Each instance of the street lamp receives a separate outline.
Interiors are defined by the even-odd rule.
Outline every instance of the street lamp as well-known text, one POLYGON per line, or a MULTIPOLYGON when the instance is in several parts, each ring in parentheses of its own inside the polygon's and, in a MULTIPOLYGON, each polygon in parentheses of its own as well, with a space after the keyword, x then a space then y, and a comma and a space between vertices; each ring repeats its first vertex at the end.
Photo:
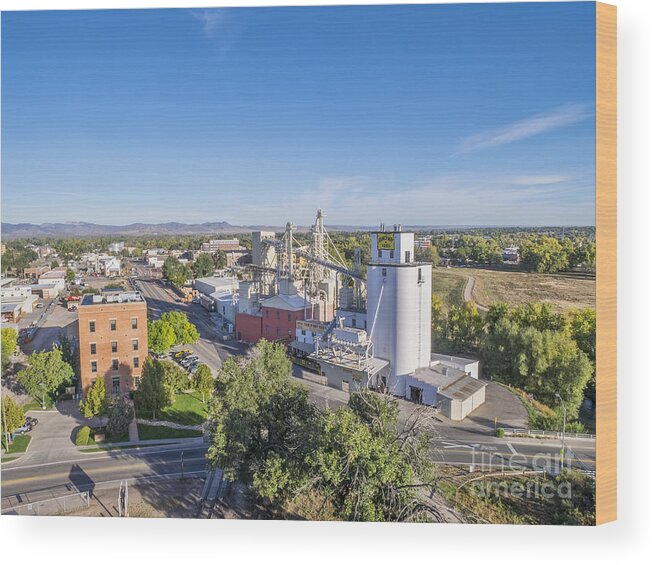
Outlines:
POLYGON ((563 412, 563 419, 562 440, 561 445, 560 456, 561 470, 564 462, 565 444, 566 417, 566 406, 560 394, 556 392, 555 397, 561 401, 563 412))

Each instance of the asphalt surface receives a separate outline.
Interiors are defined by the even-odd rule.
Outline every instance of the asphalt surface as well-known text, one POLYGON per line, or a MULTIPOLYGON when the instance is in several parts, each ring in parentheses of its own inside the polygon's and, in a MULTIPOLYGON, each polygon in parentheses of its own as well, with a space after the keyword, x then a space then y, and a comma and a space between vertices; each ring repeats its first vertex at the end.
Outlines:
POLYGON ((12 507, 77 492, 92 491, 97 488, 128 478, 135 480, 151 480, 178 476, 204 473, 207 468, 207 462, 205 456, 207 445, 177 443, 173 445, 111 451, 96 453, 79 453, 75 456, 64 461, 29 465, 22 465, 15 463, 2 465, 2 509, 4 513, 12 507))

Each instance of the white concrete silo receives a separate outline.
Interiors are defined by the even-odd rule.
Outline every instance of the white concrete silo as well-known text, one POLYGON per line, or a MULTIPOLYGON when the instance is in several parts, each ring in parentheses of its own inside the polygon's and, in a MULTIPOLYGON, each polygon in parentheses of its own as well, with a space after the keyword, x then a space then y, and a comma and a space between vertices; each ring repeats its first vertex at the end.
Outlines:
POLYGON ((372 258, 367 268, 367 326, 374 349, 373 356, 390 361, 390 376, 387 385, 392 394, 402 396, 406 394, 406 377, 417 369, 429 366, 431 357, 431 295, 432 291, 431 264, 414 262, 414 233, 401 231, 401 226, 394 226, 394 231, 380 231, 371 233, 372 258))

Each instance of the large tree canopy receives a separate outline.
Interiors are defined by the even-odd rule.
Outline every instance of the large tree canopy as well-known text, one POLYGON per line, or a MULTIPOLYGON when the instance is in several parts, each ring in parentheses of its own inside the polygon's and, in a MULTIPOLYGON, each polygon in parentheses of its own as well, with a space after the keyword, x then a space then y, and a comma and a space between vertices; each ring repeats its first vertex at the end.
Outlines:
POLYGON ((30 396, 44 400, 44 395, 53 393, 63 385, 69 384, 74 374, 72 367, 63 360, 62 350, 56 348, 51 351, 45 352, 34 353, 27 358, 27 367, 19 372, 17 376, 17 380, 25 389, 30 396))
POLYGON ((223 469, 227 478, 251 484, 256 494, 265 502, 278 509, 303 498, 321 501, 310 510, 304 516, 349 520, 413 520, 428 511, 417 491, 430 479, 426 436, 421 433, 418 418, 399 431, 397 424, 398 412, 394 401, 371 392, 355 393, 348 408, 321 411, 310 401, 307 389, 292 380, 290 363, 282 346, 261 341, 256 348, 255 357, 248 362, 229 359, 223 364, 216 382, 216 395, 212 398, 210 415, 213 442, 207 454, 212 464, 223 469))

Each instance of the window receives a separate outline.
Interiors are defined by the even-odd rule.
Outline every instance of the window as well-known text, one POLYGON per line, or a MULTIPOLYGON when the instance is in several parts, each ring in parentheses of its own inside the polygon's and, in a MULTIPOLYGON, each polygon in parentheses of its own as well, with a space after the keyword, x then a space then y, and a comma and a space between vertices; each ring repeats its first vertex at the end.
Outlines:
POLYGON ((131 327, 134 331, 134 329, 138 329, 138 318, 134 317, 132 318, 131 319, 131 327))
POLYGON ((95 321, 90 321, 89 324, 89 332, 91 333, 95 333, 95 321))
POLYGON ((97 351, 96 344, 97 343, 91 343, 90 346, 90 353, 91 355, 95 355, 97 351))
POLYGON ((119 367, 119 363, 118 359, 112 359, 112 370, 117 371, 119 367))
POLYGON ((405 261, 406 263, 410 263, 411 261, 410 255, 411 257, 410 251, 406 251, 405 254, 405 261))
POLYGON ((387 276, 387 270, 388 269, 384 268, 382 270, 382 276, 385 277, 387 276))
POLYGON ((118 344, 116 341, 112 341, 111 344, 111 349, 112 353, 117 353, 118 349, 118 344))
POLYGON ((138 339, 133 339, 132 342, 133 351, 138 351, 139 347, 138 339))
POLYGON ((276 311, 276 320, 279 320, 280 318, 280 312, 278 311, 276 311))
POLYGON ((135 369, 139 368, 139 357, 134 357, 133 360, 133 368, 135 368, 135 369))
POLYGON ((379 249, 378 252, 378 258, 382 258, 382 250, 379 249))
POLYGON ((112 380, 112 394, 117 396, 120 392, 120 377, 113 377, 112 380))
POLYGON ((135 376, 134 379, 134 387, 137 388, 140 386, 140 378, 139 376, 135 376))
POLYGON ((356 327, 356 318, 352 318, 352 327, 356 327))
POLYGON ((390 250, 390 258, 394 258, 394 250, 390 250))
POLYGON ((290 322, 291 320, 291 315, 289 312, 287 315, 287 321, 290 322))
POLYGON ((93 373, 97 373, 97 363, 96 361, 92 361, 91 364, 91 372, 93 373))
POLYGON ((422 270, 421 268, 419 269, 418 270, 418 278, 417 282, 420 283, 424 282, 423 281, 422 270))
POLYGON ((112 331, 116 331, 116 319, 111 319, 110 322, 110 330, 112 331))

